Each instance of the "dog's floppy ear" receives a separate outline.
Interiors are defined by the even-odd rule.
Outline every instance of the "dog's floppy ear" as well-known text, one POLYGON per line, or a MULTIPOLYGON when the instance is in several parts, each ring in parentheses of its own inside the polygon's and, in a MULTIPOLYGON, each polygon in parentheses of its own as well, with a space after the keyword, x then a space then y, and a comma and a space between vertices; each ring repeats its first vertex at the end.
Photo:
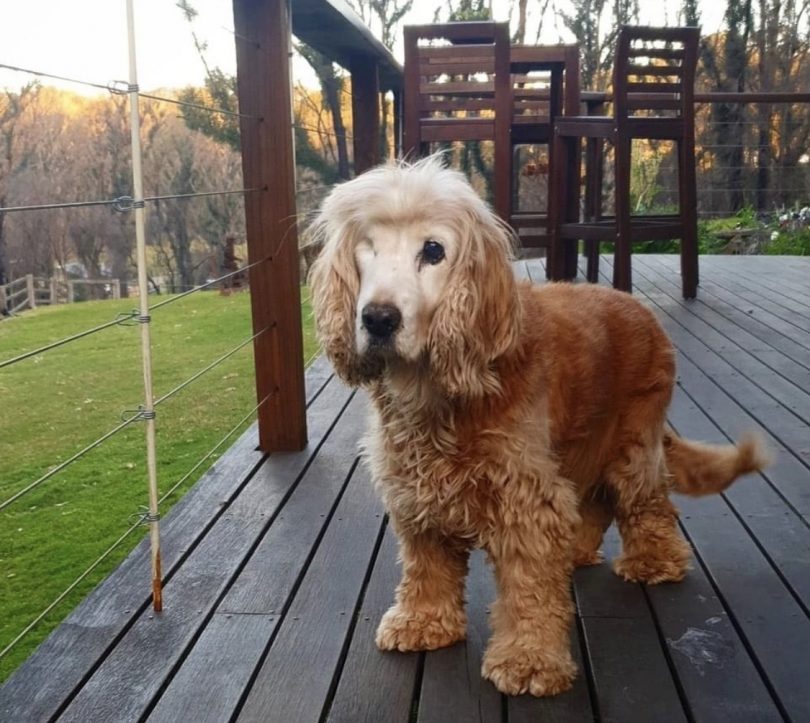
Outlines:
POLYGON ((355 349, 355 329, 356 301, 359 289, 359 279, 353 255, 350 230, 346 224, 334 223, 323 216, 310 226, 308 234, 314 243, 322 243, 323 247, 320 254, 312 266, 309 275, 312 303, 318 337, 327 355, 339 376, 349 384, 356 385, 362 382, 364 378, 355 349))
POLYGON ((517 342, 520 331, 520 306, 510 262, 510 239, 504 227, 481 200, 462 197, 463 208, 457 227, 462 243, 445 295, 432 320, 429 341, 431 374, 450 397, 470 397, 499 392, 500 386, 493 362, 511 350, 517 342))

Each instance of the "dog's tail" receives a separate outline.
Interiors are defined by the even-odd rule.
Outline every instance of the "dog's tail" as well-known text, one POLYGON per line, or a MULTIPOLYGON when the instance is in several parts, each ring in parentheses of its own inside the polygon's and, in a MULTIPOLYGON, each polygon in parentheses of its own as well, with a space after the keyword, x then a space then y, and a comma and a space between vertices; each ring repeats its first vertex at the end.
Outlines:
POLYGON ((736 478, 744 474, 761 470, 770 464, 770 455, 761 438, 753 433, 747 433, 734 445, 709 445, 682 439, 669 427, 665 432, 663 439, 666 462, 673 486, 676 491, 692 496, 699 496, 721 492, 731 485, 736 478))

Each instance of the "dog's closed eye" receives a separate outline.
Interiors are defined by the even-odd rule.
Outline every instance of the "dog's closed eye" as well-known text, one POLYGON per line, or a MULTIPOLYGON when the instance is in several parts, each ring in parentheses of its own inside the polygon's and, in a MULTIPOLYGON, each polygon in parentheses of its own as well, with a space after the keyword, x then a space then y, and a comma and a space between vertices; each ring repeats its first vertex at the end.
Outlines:
POLYGON ((435 265, 441 262, 445 257, 444 247, 438 242, 433 239, 427 239, 424 243, 423 247, 420 253, 420 264, 435 265))

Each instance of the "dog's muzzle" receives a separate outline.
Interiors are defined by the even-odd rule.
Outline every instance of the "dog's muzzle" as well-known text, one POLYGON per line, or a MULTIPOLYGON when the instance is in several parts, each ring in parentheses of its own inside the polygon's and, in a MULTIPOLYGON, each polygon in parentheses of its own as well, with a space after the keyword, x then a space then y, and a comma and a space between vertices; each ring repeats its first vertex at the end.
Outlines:
POLYGON ((370 342, 379 345, 384 345, 390 342, 402 323, 402 316, 400 310, 390 304, 369 303, 362 309, 361 318, 363 328, 368 332, 370 342))

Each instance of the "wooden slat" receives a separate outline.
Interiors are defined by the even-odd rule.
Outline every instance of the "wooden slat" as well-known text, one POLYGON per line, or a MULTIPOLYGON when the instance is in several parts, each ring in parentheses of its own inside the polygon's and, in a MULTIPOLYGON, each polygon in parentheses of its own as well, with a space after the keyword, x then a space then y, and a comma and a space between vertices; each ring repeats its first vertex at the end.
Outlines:
MULTIPOLYGON (((165 612, 155 617, 148 609, 143 612, 84 684, 63 714, 63 720, 136 720, 165 683, 187 647, 198 635, 217 602, 265 529, 317 451, 317 445, 300 453, 273 455, 265 461, 164 587, 165 612)), ((318 397, 322 405, 321 415, 309 415, 316 445, 332 424, 340 398, 345 399, 345 392, 336 386, 334 390, 328 388, 318 397)))
POLYGON ((425 125, 422 130, 422 142, 453 141, 492 140, 494 122, 487 119, 481 119, 482 123, 474 125, 469 125, 469 118, 463 124, 450 122, 439 125, 425 125))
MULTIPOLYGON (((668 665, 667 656, 657 635, 655 623, 640 585, 624 583, 604 564, 575 571, 575 589, 578 608, 582 621, 599 714, 602 720, 645 723, 649 721, 686 721, 686 715, 668 665)), ((610 560, 618 551, 618 534, 611 528, 606 536, 605 553, 610 560)))
POLYGON ((462 62, 478 62, 482 59, 494 59, 494 45, 490 44, 468 44, 427 47, 419 46, 420 65, 426 61, 433 64, 440 64, 462 62))
POLYGON ((712 278, 722 282, 723 279, 732 279, 743 287, 760 295, 774 300, 786 307, 801 312, 805 318, 810 318, 810 286, 807 282, 805 276, 808 270, 804 269, 794 282, 784 267, 775 267, 771 269, 761 269, 758 274, 745 263, 747 256, 733 256, 734 261, 728 261, 728 257, 707 255, 703 259, 703 264, 712 269, 712 278), (777 288, 763 286, 762 279, 762 272, 777 274, 779 278, 779 283, 777 288), (717 264, 717 259, 722 259, 724 265, 728 266, 728 270, 717 264))
POLYGON ((646 76, 659 77, 682 76, 684 68, 680 65, 674 65, 648 64, 644 65, 636 64, 629 64, 626 69, 627 76, 646 76))
POLYGON ((147 719, 151 722, 174 723, 178 721, 188 721, 217 723, 226 719, 236 707, 263 653, 267 643, 277 626, 278 616, 266 615, 239 615, 216 613, 208 622, 203 633, 169 687, 147 719))
MULTIPOLYGON (((116 639, 126 630, 148 605, 151 591, 142 584, 148 577, 150 558, 148 540, 144 540, 70 615, 0 689, 0 718, 14 720, 25 714, 32 720, 47 719, 64 706, 93 665, 105 656, 116 639)), ((263 459, 263 454, 257 450, 258 438, 255 426, 247 430, 172 509, 161 524, 164 580, 175 574, 187 555, 234 500, 246 481, 263 459)), ((307 395, 310 400, 316 399, 333 376, 331 368, 321 357, 307 371, 307 395)), ((335 400, 329 398, 311 407, 314 416, 326 407, 335 400)))
POLYGON ((682 83, 672 82, 651 82, 629 81, 627 84, 627 91, 632 94, 639 93, 648 93, 652 94, 661 93, 671 93, 676 94, 681 92, 683 88, 682 83))
POLYGON ((355 471, 276 636, 238 716, 238 721, 274 721, 317 720, 324 713, 325 702, 338 672, 363 584, 382 530, 382 504, 362 465, 355 471))
POLYGON ((483 553, 479 551, 471 555, 470 570, 467 582, 467 595, 468 630, 466 640, 451 647, 426 653, 418 709, 417 723, 444 723, 449 720, 492 722, 501 721, 501 697, 493 685, 481 677, 481 661, 489 637, 488 610, 496 594, 492 573, 487 567, 483 553))
POLYGON ((561 136, 594 137, 611 138, 615 131, 615 122, 612 118, 591 116, 567 116, 556 120, 556 129, 561 136))
POLYGON ((684 49, 678 49, 658 47, 631 47, 628 53, 629 57, 638 58, 636 57, 654 58, 680 60, 684 58, 684 49))
POLYGON ((383 614, 393 602, 395 589, 402 575, 396 560, 398 543, 392 529, 387 527, 363 601, 356 618, 356 624, 327 720, 331 723, 347 723, 353 721, 379 721, 408 723, 411 719, 412 705, 420 655, 416 653, 380 652, 374 642, 376 629, 383 614))
POLYGON ((232 715, 276 629, 322 532, 338 500, 355 461, 358 435, 362 428, 364 401, 356 398, 345 411, 308 468, 304 476, 243 567, 237 579, 216 607, 217 616, 231 617, 230 627, 235 631, 227 639, 217 642, 218 628, 207 625, 160 700, 153 714, 154 720, 173 721, 181 712, 196 720, 198 716, 210 716, 216 720, 227 719, 232 715), (220 656, 239 655, 239 649, 231 650, 252 627, 251 618, 255 616, 265 616, 264 637, 256 637, 250 650, 244 654, 254 662, 242 670, 242 675, 233 674, 229 681, 228 695, 220 694, 218 680, 222 673, 217 658, 207 654, 212 646, 220 645, 220 656), (190 687, 190 681, 196 681, 195 687, 190 687))
POLYGON ((490 81, 478 81, 474 80, 462 81, 453 80, 446 82, 425 82, 420 84, 419 91, 421 95, 437 95, 460 96, 486 97, 490 96, 494 97, 494 84, 490 81))

